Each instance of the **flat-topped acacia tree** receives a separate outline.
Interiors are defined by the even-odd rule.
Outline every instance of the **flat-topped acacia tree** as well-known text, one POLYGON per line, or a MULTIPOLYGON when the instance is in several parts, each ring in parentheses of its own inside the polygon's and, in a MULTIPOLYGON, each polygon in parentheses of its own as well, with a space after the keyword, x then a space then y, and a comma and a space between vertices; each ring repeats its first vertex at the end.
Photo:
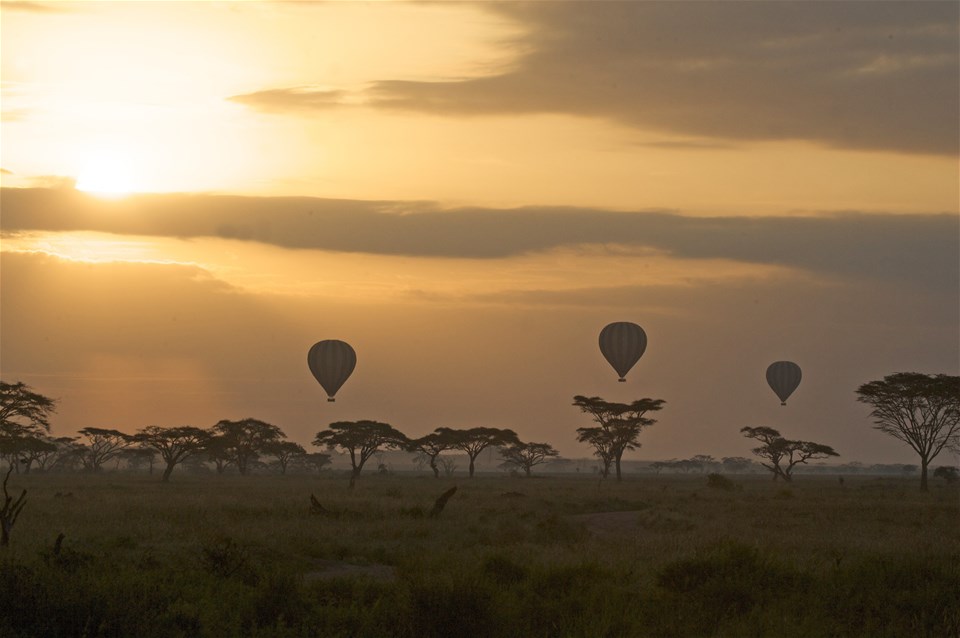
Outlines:
POLYGON ((193 426, 165 427, 155 426, 148 426, 138 431, 133 438, 143 446, 159 453, 166 465, 161 479, 164 483, 168 482, 175 467, 192 456, 199 454, 205 450, 205 445, 212 436, 212 432, 193 426))
POLYGON ((454 443, 456 439, 455 431, 444 428, 437 428, 437 430, 422 437, 410 441, 407 447, 408 451, 422 455, 421 458, 426 458, 435 478, 440 478, 440 471, 437 460, 441 453, 454 447, 454 443))
POLYGON ((599 397, 588 397, 576 395, 573 404, 583 412, 591 415, 598 426, 594 428, 578 428, 578 440, 592 445, 604 465, 604 477, 612 460, 615 467, 617 480, 622 481, 621 462, 624 451, 637 449, 640 445, 638 438, 643 429, 654 424, 657 420, 644 416, 649 412, 660 411, 665 403, 662 399, 641 398, 630 403, 608 402, 599 397))
POLYGON ((960 377, 941 374, 930 375, 910 372, 892 374, 878 380, 861 385, 856 391, 859 401, 870 405, 875 428, 907 444, 919 455, 921 463, 921 490, 928 491, 928 465, 945 448, 960 452, 960 377))
POLYGON ((755 455, 768 462, 760 462, 763 466, 772 472, 774 481, 781 478, 788 482, 792 481, 792 473, 796 465, 803 464, 812 459, 822 459, 832 456, 840 456, 831 446, 812 442, 786 439, 775 429, 763 426, 756 427, 745 427, 740 430, 746 437, 759 441, 761 445, 752 450, 755 455))
POLYGON ((210 442, 211 456, 215 461, 217 455, 229 462, 235 463, 241 475, 246 475, 250 468, 251 463, 257 459, 266 449, 270 445, 286 437, 285 433, 277 426, 252 418, 248 418, 237 421, 222 420, 212 427, 212 436, 210 442))
POLYGON ((462 430, 443 427, 435 431, 452 440, 452 448, 461 450, 469 456, 469 477, 473 479, 475 468, 475 461, 479 454, 489 447, 500 447, 519 443, 519 439, 514 430, 489 427, 476 427, 462 430))
POLYGON ((559 452, 547 443, 531 442, 527 443, 519 442, 509 446, 503 447, 499 450, 506 463, 524 471, 525 476, 529 478, 533 467, 544 463, 551 459, 559 456, 559 452))
POLYGON ((380 449, 399 449, 407 446, 410 442, 404 434, 389 424, 371 420, 361 420, 353 422, 343 421, 331 423, 328 428, 317 433, 312 445, 327 447, 328 451, 339 447, 349 453, 352 469, 350 483, 352 489, 366 462, 380 449))

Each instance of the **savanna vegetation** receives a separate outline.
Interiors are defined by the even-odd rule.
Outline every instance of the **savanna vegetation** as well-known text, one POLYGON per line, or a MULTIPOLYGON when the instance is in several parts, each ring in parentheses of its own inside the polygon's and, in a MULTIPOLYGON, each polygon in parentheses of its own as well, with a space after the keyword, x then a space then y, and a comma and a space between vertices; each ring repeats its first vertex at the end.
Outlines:
POLYGON ((421 473, 371 475, 348 490, 349 475, 327 471, 319 476, 176 475, 166 484, 146 474, 102 473, 13 475, 10 491, 28 490, 27 506, 9 546, 0 555, 0 636, 729 636, 952 636, 960 632, 960 541, 957 532, 960 485, 934 481, 929 492, 918 492, 910 479, 803 476, 786 485, 762 476, 626 475, 620 483, 574 476, 533 479, 480 474, 473 480, 434 479, 429 469, 421 473), (428 513, 440 493, 458 487, 438 517, 428 513))
MULTIPOLYGON (((132 433, 88 426, 75 437, 51 437, 49 419, 57 403, 20 384, 3 384, 0 394, 0 454, 7 463, 0 514, 0 636, 748 636, 960 636, 960 483, 956 468, 941 465, 920 492, 907 476, 795 474, 808 461, 838 455, 826 444, 784 438, 772 427, 746 427, 740 432, 760 445, 752 451, 759 460, 702 456, 649 464, 648 474, 625 473, 622 455, 640 445, 639 436, 664 401, 644 398, 627 405, 577 395, 573 404, 595 423, 571 434, 594 449, 596 473, 549 473, 557 451, 548 443, 522 442, 513 430, 482 427, 459 430, 441 427, 418 440, 377 421, 337 422, 318 432, 313 445, 348 456, 350 471, 330 470, 331 454, 309 451, 288 440, 280 427, 258 420, 221 421, 210 428, 151 426, 132 433), (377 471, 357 482, 365 463, 390 449, 412 456, 420 469, 394 473, 380 460, 377 471), (475 463, 482 451, 496 450, 510 473, 477 473, 475 463), (466 472, 456 476, 456 455, 466 455, 466 472), (748 472, 763 467, 784 483, 748 472), (159 456, 160 478, 151 471, 159 456)), ((919 448, 923 472, 941 449, 956 449, 956 383, 946 388, 935 419, 926 407, 887 426, 880 396, 857 391, 874 406, 875 428, 906 426, 904 437, 929 430, 931 446, 919 448)))

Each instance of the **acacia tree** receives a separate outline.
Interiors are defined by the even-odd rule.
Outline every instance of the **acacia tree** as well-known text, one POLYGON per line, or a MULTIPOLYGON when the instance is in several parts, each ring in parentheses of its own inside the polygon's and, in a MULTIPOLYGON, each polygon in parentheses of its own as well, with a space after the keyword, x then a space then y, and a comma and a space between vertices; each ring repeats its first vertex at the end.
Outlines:
POLYGON ((887 375, 884 379, 863 384, 856 391, 858 401, 873 406, 870 414, 874 421, 874 428, 907 444, 919 455, 921 464, 921 490, 928 491, 928 465, 945 448, 960 452, 960 377, 941 374, 931 375, 910 372, 887 375))
POLYGON ((56 400, 34 392, 28 386, 21 382, 11 384, 0 381, 0 435, 20 435, 28 433, 38 434, 50 432, 49 416, 56 410, 56 400))
POLYGON ((331 455, 329 454, 319 452, 303 453, 294 459, 298 464, 308 467, 311 469, 316 469, 318 473, 322 472, 323 468, 331 463, 331 455))
POLYGON ((24 473, 29 474, 32 466, 35 462, 41 465, 51 456, 57 451, 57 446, 50 437, 42 436, 34 436, 30 435, 15 439, 12 442, 11 452, 20 462, 24 467, 24 473))
POLYGON ((213 433, 205 446, 205 450, 207 459, 214 463, 217 474, 223 474, 227 468, 234 463, 234 458, 230 451, 230 442, 226 436, 222 434, 213 433))
MULTIPOLYGON (((661 410, 666 401, 660 399, 642 398, 628 404, 622 403, 608 402, 599 397, 588 397, 576 395, 573 405, 580 408, 582 412, 590 414, 603 432, 603 436, 595 435, 596 439, 602 441, 612 458, 616 471, 617 481, 622 481, 621 462, 624 451, 637 449, 640 445, 638 438, 643 429, 655 423, 655 419, 647 418, 645 413, 661 410)), ((600 451, 594 443, 595 450, 600 451)))
POLYGON ((455 437, 451 435, 452 430, 438 427, 435 431, 422 437, 410 441, 407 447, 408 451, 420 454, 424 458, 428 461, 429 466, 434 474, 435 478, 439 478, 440 474, 440 470, 436 460, 443 451, 454 448, 455 437))
POLYGON ((185 426, 166 428, 158 426, 149 426, 138 431, 134 439, 146 447, 157 452, 166 464, 161 481, 165 483, 169 481, 170 476, 176 466, 191 456, 201 453, 211 436, 210 432, 197 427, 185 426))
POLYGON ((125 449, 137 443, 135 437, 113 429, 87 427, 78 431, 86 438, 86 442, 81 460, 85 468, 92 472, 99 472, 106 462, 116 457, 125 449))
POLYGON ((503 447, 499 450, 507 465, 511 465, 524 470, 526 477, 530 477, 532 468, 547 461, 548 459, 559 456, 559 452, 548 443, 527 443, 519 442, 509 446, 503 447))
POLYGON ((607 430, 601 427, 594 427, 584 428, 582 427, 577 429, 577 438, 578 442, 589 444, 594 450, 594 455, 597 456, 601 463, 600 469, 602 478, 607 478, 614 459, 613 447, 614 442, 612 434, 607 430))
POLYGON ((740 430, 746 437, 758 440, 762 444, 752 450, 755 455, 768 461, 760 463, 772 472, 774 481, 781 477, 788 482, 792 481, 792 471, 797 464, 804 464, 811 459, 822 459, 831 456, 840 456, 830 446, 806 441, 788 440, 781 436, 777 429, 761 426, 759 427, 745 427, 740 430))
POLYGON ((352 469, 349 488, 353 488, 366 462, 381 449, 400 449, 408 445, 409 441, 403 433, 388 424, 370 420, 361 420, 353 422, 344 421, 331 423, 328 428, 317 433, 313 445, 324 446, 329 450, 339 447, 349 453, 352 469))
POLYGON ((452 448, 461 450, 469 456, 469 477, 473 479, 475 468, 475 461, 479 454, 489 447, 505 446, 519 443, 519 438, 513 430, 488 427, 477 427, 464 430, 458 430, 442 427, 435 431, 448 438, 452 441, 452 448))
POLYGON ((277 441, 264 446, 264 453, 269 456, 275 458, 280 469, 280 474, 285 475, 291 460, 307 453, 300 444, 290 441, 277 441))
POLYGON ((35 452, 49 451, 49 445, 43 438, 50 431, 49 416, 56 410, 56 401, 45 396, 34 392, 26 384, 19 382, 11 384, 0 381, 0 457, 10 458, 10 466, 19 471, 20 459, 27 459, 25 471, 29 472, 31 461, 30 453, 35 452))
MULTIPOLYGON (((266 449, 270 445, 286 437, 282 430, 277 426, 252 418, 248 418, 238 421, 222 420, 212 427, 213 438, 223 437, 214 443, 215 455, 220 456, 222 463, 232 462, 236 465, 241 475, 246 475, 254 462, 266 449)), ((222 472, 222 468, 218 462, 218 472, 222 472)))

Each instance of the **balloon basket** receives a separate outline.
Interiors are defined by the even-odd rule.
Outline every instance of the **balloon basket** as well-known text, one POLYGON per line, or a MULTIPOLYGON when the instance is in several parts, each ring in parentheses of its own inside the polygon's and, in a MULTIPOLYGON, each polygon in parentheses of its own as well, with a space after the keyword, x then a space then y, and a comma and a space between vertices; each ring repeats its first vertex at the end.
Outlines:
POLYGON ((626 381, 626 379, 621 377, 621 378, 618 379, 618 382, 625 383, 626 381))
POLYGON ((328 397, 327 402, 335 402, 335 398, 329 398, 328 397))

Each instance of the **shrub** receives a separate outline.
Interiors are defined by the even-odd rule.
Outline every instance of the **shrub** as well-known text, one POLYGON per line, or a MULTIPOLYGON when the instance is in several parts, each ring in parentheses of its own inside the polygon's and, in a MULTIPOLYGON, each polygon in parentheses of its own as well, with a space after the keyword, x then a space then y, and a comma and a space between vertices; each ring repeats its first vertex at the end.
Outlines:
POLYGON ((735 483, 724 475, 716 473, 712 473, 707 476, 707 487, 728 491, 734 491, 737 487, 736 483, 735 483))
POLYGON ((952 466, 939 466, 934 470, 933 475, 936 478, 940 478, 949 483, 954 483, 960 480, 960 469, 952 466))

